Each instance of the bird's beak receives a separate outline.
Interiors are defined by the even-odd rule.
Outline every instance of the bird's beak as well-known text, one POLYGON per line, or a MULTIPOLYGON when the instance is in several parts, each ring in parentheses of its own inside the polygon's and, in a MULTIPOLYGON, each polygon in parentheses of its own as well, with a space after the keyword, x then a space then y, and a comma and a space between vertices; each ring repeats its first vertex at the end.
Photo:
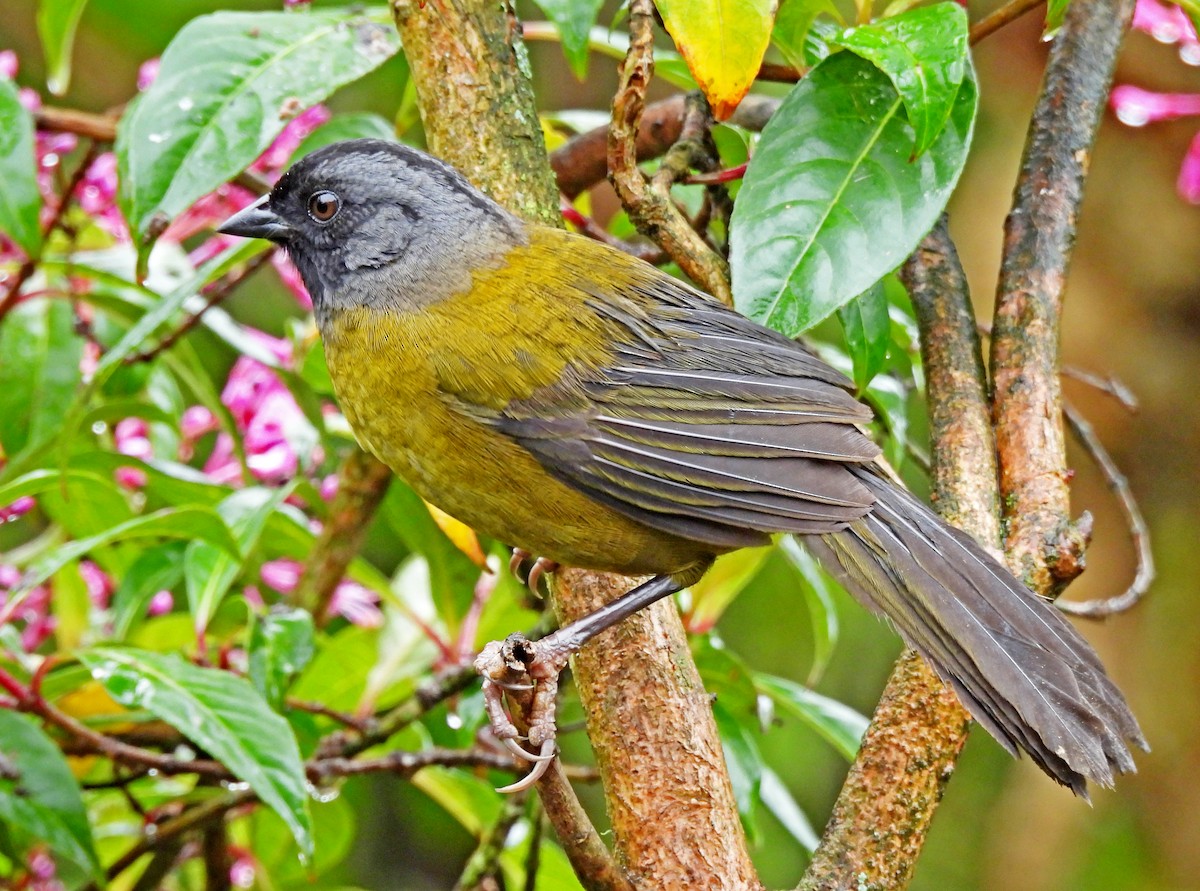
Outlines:
POLYGON ((287 242, 291 238, 292 230, 268 205, 270 195, 265 195, 254 203, 235 214, 218 227, 217 231, 224 234, 237 236, 262 238, 279 243, 287 242))

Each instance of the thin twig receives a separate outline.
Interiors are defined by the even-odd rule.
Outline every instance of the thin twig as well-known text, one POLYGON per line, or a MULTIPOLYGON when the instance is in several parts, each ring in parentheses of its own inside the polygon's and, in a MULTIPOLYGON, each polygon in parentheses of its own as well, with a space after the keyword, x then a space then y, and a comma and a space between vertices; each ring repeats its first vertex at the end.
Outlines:
MULTIPOLYGON (((652 0, 631 0, 629 17, 630 35, 629 50, 619 69, 619 86, 613 102, 612 121, 608 136, 608 158, 609 178, 630 218, 641 232, 663 248, 688 276, 702 288, 727 304, 732 303, 727 264, 690 225, 670 199, 669 188, 674 178, 665 175, 650 186, 637 165, 637 138, 647 90, 653 73, 654 9, 652 0)), ((680 153, 692 154, 687 146, 680 146, 680 153)), ((685 111, 684 125, 690 117, 685 111)))
POLYGON ((1027 13, 1043 5, 1046 0, 1011 0, 1007 4, 995 10, 971 26, 969 33, 969 42, 973 45, 1021 17, 1027 13))
POLYGON ((525 809, 525 793, 516 793, 506 799, 496 820, 483 834, 478 846, 469 858, 455 887, 455 891, 474 891, 490 887, 499 888, 498 879, 500 868, 499 859, 504 850, 506 840, 512 829, 523 816, 525 809))
MULTIPOLYGON (((106 876, 111 881, 147 854, 190 831, 201 827, 213 820, 222 819, 229 810, 252 801, 255 797, 252 791, 243 789, 224 793, 209 799, 156 826, 153 834, 145 836, 106 870, 106 876)), ((97 891, 94 883, 86 886, 85 891, 97 891)))
MULTIPOLYGON (((97 143, 91 142, 87 147, 79 163, 74 169, 72 175, 61 191, 58 203, 51 217, 42 228, 41 233, 42 247, 53 232, 61 226, 67 210, 73 202, 75 190, 82 181, 97 154, 97 143)), ((8 289, 0 300, 0 322, 20 301, 20 290, 37 267, 40 257, 35 254, 26 258, 19 268, 8 289)))
POLYGON ((123 360, 123 364, 130 365, 151 361, 170 348, 189 332, 198 325, 207 311, 222 302, 244 280, 268 262, 271 258, 273 250, 268 250, 252 258, 238 269, 232 272, 207 290, 205 303, 196 311, 187 317, 173 330, 164 336, 155 346, 127 356, 123 360))
POLYGON ((1105 618, 1128 610, 1138 603, 1147 591, 1155 576, 1155 571, 1148 527, 1126 477, 1121 472, 1090 423, 1069 401, 1063 400, 1064 416, 1069 427, 1099 467, 1110 490, 1116 496, 1127 521, 1129 532, 1137 557, 1137 567, 1133 581, 1123 593, 1114 597, 1075 602, 1058 599, 1055 604, 1063 611, 1072 615, 1094 619, 1105 618))
POLYGON ((1131 412, 1137 412, 1140 406, 1137 398, 1130 388, 1117 378, 1111 375, 1102 376, 1073 366, 1062 366, 1061 375, 1080 381, 1113 398, 1126 409, 1131 412))
POLYGON ((651 264, 660 265, 668 261, 670 257, 661 249, 649 242, 632 242, 616 237, 589 217, 580 212, 563 197, 562 212, 564 220, 574 226, 583 234, 593 239, 609 245, 651 264))

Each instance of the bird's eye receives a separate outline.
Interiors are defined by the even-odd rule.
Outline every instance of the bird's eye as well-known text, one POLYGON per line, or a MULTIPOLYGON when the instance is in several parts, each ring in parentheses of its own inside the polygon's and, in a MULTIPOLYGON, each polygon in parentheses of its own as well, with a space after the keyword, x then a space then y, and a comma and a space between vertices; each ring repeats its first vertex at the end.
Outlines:
POLYGON ((323 223, 332 220, 339 212, 341 205, 339 197, 333 191, 323 190, 315 193, 310 197, 308 204, 308 212, 313 219, 323 223))

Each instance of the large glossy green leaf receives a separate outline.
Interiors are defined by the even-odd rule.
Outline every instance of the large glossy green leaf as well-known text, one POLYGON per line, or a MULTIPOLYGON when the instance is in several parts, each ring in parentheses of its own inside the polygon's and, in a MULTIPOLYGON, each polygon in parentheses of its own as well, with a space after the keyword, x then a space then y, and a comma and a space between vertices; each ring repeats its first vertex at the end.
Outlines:
POLYGON ((841 21, 841 14, 833 0, 783 0, 776 15, 771 39, 789 64, 801 70, 808 68, 813 62, 810 50, 811 45, 810 36, 814 21, 822 14, 841 21))
POLYGON ((880 19, 868 24, 847 29, 838 36, 837 43, 874 64, 889 77, 903 100, 908 118, 915 131, 914 156, 928 150, 946 123, 968 67, 968 25, 965 8, 953 2, 943 2, 910 10, 898 16, 880 19))
POLYGON ((198 667, 179 657, 136 650, 99 647, 80 653, 79 657, 117 702, 126 707, 145 709, 174 727, 248 784, 261 800, 281 815, 304 853, 312 852, 311 820, 304 768, 292 729, 281 716, 273 711, 248 681, 225 670, 198 667))
POLYGON ((535 3, 558 28, 564 54, 575 76, 581 80, 586 76, 589 48, 587 39, 604 0, 534 0, 535 3))
POLYGON ((268 519, 291 492, 293 487, 287 486, 276 489, 254 487, 234 492, 215 508, 236 539, 238 547, 236 552, 208 541, 195 541, 188 546, 184 562, 184 573, 189 605, 198 634, 203 632, 258 541, 268 519))
POLYGON ((0 709, 0 760, 5 768, 0 774, 0 828, 23 852, 34 843, 47 845, 56 857, 67 860, 92 877, 101 875, 80 788, 60 750, 31 718, 6 709, 0 709))
POLYGON ((269 145, 295 113, 328 97, 336 89, 376 68, 399 49, 394 28, 342 10, 316 10, 301 14, 278 12, 220 12, 194 19, 179 32, 162 56, 159 74, 153 85, 131 105, 119 124, 116 148, 120 175, 119 205, 141 243, 157 220, 171 220, 198 199, 242 170, 269 145))
POLYGON ((756 813, 762 777, 763 760, 756 740, 747 721, 738 719, 719 698, 712 704, 713 714, 721 740, 726 766, 743 826, 753 842, 756 833, 756 813))
POLYGON ((765 674, 754 674, 754 683, 759 690, 772 698, 781 709, 800 719, 828 741, 849 761, 853 760, 857 752, 860 740, 868 725, 868 719, 844 704, 816 693, 808 688, 787 679, 765 674))
POLYGON ((890 80, 868 62, 844 51, 825 60, 792 90, 765 128, 735 204, 732 221, 731 262, 736 305, 747 316, 792 336, 808 329, 898 266, 931 228, 946 203, 965 164, 978 98, 972 76, 963 81, 946 127, 926 153, 910 161, 915 133, 903 114, 903 103, 890 80))
POLYGON ((46 61, 47 75, 47 84, 51 92, 60 96, 66 93, 71 78, 71 58, 77 27, 88 0, 40 0, 37 17, 37 27, 46 61))
POLYGON ((35 256, 41 243, 39 220, 41 200, 36 178, 36 160, 34 150, 34 125, 31 115, 20 103, 16 86, 12 81, 0 75, 0 233, 4 233, 29 256, 35 256))
MULTIPOLYGON (((63 415, 73 399, 80 380, 79 361, 82 354, 82 340, 74 332, 74 316, 69 301, 57 299, 35 299, 23 302, 5 318, 0 329, 0 444, 9 456, 15 455, 29 444, 52 436, 61 430, 63 415)), ((0 193, 4 190, 3 173, 0 169, 0 193)), ((5 162, 0 158, 1 169, 5 162)))

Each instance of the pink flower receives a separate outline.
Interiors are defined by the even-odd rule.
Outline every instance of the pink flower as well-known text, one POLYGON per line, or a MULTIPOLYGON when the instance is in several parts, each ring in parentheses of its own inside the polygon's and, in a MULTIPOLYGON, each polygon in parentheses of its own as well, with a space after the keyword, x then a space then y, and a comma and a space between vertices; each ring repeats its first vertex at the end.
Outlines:
POLYGON ((303 309, 312 309, 312 300, 297 269, 285 251, 275 251, 272 256, 272 263, 284 285, 290 290, 303 309))
POLYGON ((160 590, 150 600, 147 610, 147 615, 152 617, 162 615, 170 612, 174 606, 174 594, 169 590, 160 590))
POLYGON ((15 80, 17 74, 19 69, 19 63, 18 58, 15 52, 11 50, 0 51, 0 77, 10 80, 15 80))
POLYGON ((35 500, 30 496, 22 496, 6 506, 0 508, 0 524, 16 520, 23 515, 31 510, 36 504, 35 500))
POLYGON ((1110 97, 1110 103, 1120 121, 1130 126, 1141 126, 1150 123, 1177 119, 1183 117, 1200 115, 1200 94, 1155 93, 1129 84, 1114 87, 1110 97))
POLYGON ((331 115, 328 109, 322 105, 317 105, 302 111, 293 117, 263 154, 254 163, 250 169, 267 175, 274 182, 303 140, 319 127, 328 121, 331 115))
POLYGON ((111 578, 93 561, 84 559, 79 562, 79 572, 84 581, 89 597, 90 602, 96 607, 102 609, 107 608, 110 599, 115 587, 111 578))
POLYGON ((154 81, 158 75, 160 67, 160 60, 157 56, 143 62, 139 68, 136 81, 137 89, 141 92, 145 91, 154 81))
POLYGON ((302 565, 297 561, 289 559, 279 559, 263 563, 259 573, 263 582, 268 586, 281 593, 287 594, 293 592, 298 584, 303 571, 302 565))
MULTIPOLYGON (((51 593, 49 586, 41 585, 25 593, 21 601, 9 619, 15 623, 24 623, 21 633, 22 648, 31 652, 52 634, 56 624, 56 618, 50 613, 51 593)), ((9 592, 21 583, 21 571, 12 565, 0 564, 0 606, 7 604, 9 592)))
MULTIPOLYGON (((352 623, 364 627, 380 627, 383 622, 378 595, 358 583, 347 579, 338 584, 330 601, 327 615, 340 615, 352 623)), ((289 594, 295 590, 303 572, 303 566, 296 560, 280 559, 264 563, 260 571, 263 582, 280 593, 289 594)))
POLYGON ((1182 163, 1177 181, 1177 192, 1187 201, 1194 204, 1200 204, 1200 132, 1193 139, 1182 163))
POLYGON ((1135 8, 1132 27, 1149 34, 1159 42, 1170 45, 1181 43, 1179 53, 1184 62, 1191 65, 1200 65, 1200 43, 1194 26, 1188 15, 1178 5, 1161 3, 1157 0, 1138 0, 1135 8))
POLYGON ((376 593, 353 581, 343 580, 335 589, 327 611, 327 615, 340 615, 353 624, 374 629, 383 625, 383 615, 379 608, 379 598, 376 593))
MULTIPOLYGON (((114 429, 114 442, 119 453, 144 460, 153 457, 152 445, 148 437, 148 427, 145 421, 139 418, 126 418, 119 422, 114 429)), ((141 469, 132 467, 119 467, 114 474, 119 484, 128 489, 139 489, 147 483, 146 475, 141 469)))

